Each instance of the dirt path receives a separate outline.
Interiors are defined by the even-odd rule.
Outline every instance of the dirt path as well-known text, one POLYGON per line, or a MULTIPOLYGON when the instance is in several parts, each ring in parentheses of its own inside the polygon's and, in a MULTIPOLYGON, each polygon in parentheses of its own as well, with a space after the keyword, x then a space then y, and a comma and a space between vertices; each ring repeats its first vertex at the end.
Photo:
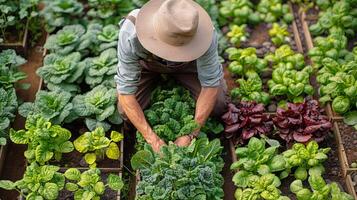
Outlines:
MULTIPOLYGON (((24 101, 32 101, 35 99, 35 95, 39 87, 40 79, 36 74, 36 69, 42 65, 43 55, 42 47, 45 41, 45 36, 43 36, 37 45, 33 48, 29 49, 27 60, 28 62, 22 66, 21 65, 21 70, 25 72, 29 76, 24 80, 19 82, 26 83, 30 83, 31 87, 27 90, 18 90, 17 92, 18 98, 20 98, 24 101)), ((23 154, 25 150, 26 146, 24 145, 18 145, 10 143, 8 147, 7 154, 5 160, 5 164, 2 172, 0 178, 1 180, 5 179, 15 181, 21 179, 23 175, 26 165, 23 154)), ((0 190, 0 200, 15 200, 18 195, 16 191, 8 191, 0 190)), ((12 127, 17 130, 23 128, 25 119, 22 117, 17 115, 12 127)))

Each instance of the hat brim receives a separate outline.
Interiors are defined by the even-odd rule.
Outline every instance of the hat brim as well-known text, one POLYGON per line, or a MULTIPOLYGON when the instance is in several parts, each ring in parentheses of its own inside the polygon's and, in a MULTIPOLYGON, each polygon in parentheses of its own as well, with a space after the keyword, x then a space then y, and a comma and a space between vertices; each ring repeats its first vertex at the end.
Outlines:
POLYGON ((155 32, 153 20, 155 14, 165 0, 151 0, 143 6, 140 10, 137 17, 136 22, 136 30, 138 38, 143 47, 152 53, 160 57, 169 61, 180 62, 184 62, 191 61, 195 60, 203 55, 209 48, 212 42, 213 35, 214 29, 212 22, 207 12, 198 4, 192 0, 187 0, 190 2, 197 8, 199 15, 199 21, 197 31, 191 41, 184 45, 180 46, 174 46, 166 43, 160 40, 157 36, 155 32))

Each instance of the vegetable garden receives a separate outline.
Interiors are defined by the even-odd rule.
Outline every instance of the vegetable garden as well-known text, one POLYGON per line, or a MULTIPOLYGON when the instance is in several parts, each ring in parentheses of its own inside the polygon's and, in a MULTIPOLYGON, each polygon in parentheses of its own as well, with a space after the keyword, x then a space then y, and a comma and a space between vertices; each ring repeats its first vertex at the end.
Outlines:
POLYGON ((284 1, 280 0, 196 0, 210 15, 219 37, 219 52, 228 88, 229 104, 221 118, 209 118, 200 131, 200 135, 187 147, 179 147, 171 142, 180 136, 193 132, 198 126, 194 119, 196 103, 190 92, 163 75, 157 88, 152 91, 150 107, 143 111, 154 132, 169 145, 163 147, 160 154, 155 153, 138 132, 129 129, 119 114, 117 106, 117 92, 114 80, 118 65, 117 48, 119 28, 116 24, 132 10, 145 4, 146 0, 0 0, 0 186, 0 199, 15 199, 44 200, 61 199, 90 200, 105 199, 172 200, 176 199, 239 200, 357 200, 357 45, 357 0, 284 1))

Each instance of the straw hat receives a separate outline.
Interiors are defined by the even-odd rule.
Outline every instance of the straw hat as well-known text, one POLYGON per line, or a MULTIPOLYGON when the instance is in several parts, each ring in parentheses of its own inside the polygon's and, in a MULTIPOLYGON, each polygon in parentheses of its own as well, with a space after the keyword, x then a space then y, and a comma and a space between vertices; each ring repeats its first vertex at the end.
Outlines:
POLYGON ((145 49, 158 56, 169 61, 182 62, 192 61, 200 57, 207 51, 211 44, 214 30, 212 22, 206 11, 198 4, 192 0, 151 0, 141 8, 136 19, 136 28, 138 39, 145 49))

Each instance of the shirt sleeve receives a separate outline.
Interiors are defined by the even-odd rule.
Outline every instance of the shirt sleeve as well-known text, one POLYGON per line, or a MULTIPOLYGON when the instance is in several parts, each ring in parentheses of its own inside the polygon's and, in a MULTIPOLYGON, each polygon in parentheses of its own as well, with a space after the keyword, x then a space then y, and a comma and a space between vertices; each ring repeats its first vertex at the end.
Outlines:
POLYGON ((214 33, 213 40, 209 48, 205 54, 198 59, 197 60, 197 67, 198 77, 200 81, 202 87, 218 87, 220 84, 220 82, 223 77, 223 69, 221 64, 219 60, 218 49, 218 37, 215 31, 214 33))
POLYGON ((116 83, 118 92, 121 94, 135 94, 138 88, 138 84, 140 80, 141 71, 141 67, 139 64, 139 56, 135 53, 136 49, 133 40, 132 34, 124 29, 122 29, 119 33, 118 48, 117 46, 118 52, 118 60, 117 73, 114 79, 116 83))

